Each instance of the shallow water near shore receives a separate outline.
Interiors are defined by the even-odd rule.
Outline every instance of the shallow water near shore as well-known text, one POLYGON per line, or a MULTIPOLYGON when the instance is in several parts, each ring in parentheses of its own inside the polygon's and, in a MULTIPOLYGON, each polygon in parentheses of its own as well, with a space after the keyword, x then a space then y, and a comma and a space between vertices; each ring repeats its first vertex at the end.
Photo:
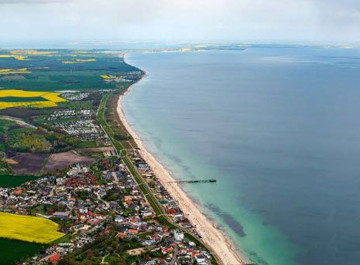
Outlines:
POLYGON ((127 62, 147 72, 147 77, 135 85, 123 101, 124 110, 130 124, 143 140, 145 145, 169 170, 178 179, 200 179, 217 178, 217 184, 193 184, 182 187, 201 206, 205 213, 213 219, 228 233, 239 248, 258 264, 280 265, 355 264, 360 257, 360 233, 357 227, 360 220, 360 206, 357 194, 360 182, 357 160, 360 156, 360 126, 358 120, 360 112, 360 91, 358 87, 360 79, 360 51, 355 49, 313 48, 252 48, 241 51, 175 53, 131 54, 127 56, 127 62))

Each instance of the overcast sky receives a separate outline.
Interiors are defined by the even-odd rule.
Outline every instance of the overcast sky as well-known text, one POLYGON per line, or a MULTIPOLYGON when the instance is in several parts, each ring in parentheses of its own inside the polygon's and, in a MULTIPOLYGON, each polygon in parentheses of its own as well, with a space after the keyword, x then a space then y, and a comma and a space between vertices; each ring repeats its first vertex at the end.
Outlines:
POLYGON ((27 41, 136 41, 141 42, 145 41, 174 42, 184 41, 207 42, 223 42, 227 41, 246 42, 313 43, 360 43, 360 0, 0 0, 0 42, 27 41))

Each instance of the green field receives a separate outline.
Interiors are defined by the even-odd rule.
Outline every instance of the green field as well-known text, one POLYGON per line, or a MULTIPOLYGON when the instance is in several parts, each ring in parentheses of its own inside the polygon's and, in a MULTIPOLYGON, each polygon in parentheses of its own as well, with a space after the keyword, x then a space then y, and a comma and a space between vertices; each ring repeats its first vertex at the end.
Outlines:
POLYGON ((129 81, 113 82, 105 82, 101 75, 109 75, 126 77, 127 80, 132 80, 132 71, 138 71, 140 70, 123 62, 123 58, 112 54, 108 54, 101 51, 90 51, 86 53, 80 53, 76 51, 68 50, 52 50, 50 54, 36 54, 38 53, 29 54, 24 51, 17 51, 27 58, 24 60, 18 60, 12 57, 8 58, 2 56, 11 55, 12 50, 0 50, 0 69, 20 69, 25 68, 31 73, 0 76, 0 86, 4 89, 20 89, 34 91, 83 90, 115 89, 129 81))
POLYGON ((11 97, 0 97, 0 102, 25 102, 42 101, 48 101, 42 97, 11 97))
MULTIPOLYGON (((15 122, 6 120, 0 118, 0 151, 11 150, 19 152, 44 153, 52 152, 56 151, 69 150, 74 147, 81 141, 74 137, 72 137, 60 132, 56 132, 48 131, 43 128, 36 129, 27 127, 22 127, 16 124, 15 122)), ((0 174, 1 176, 1 169, 0 174)))
POLYGON ((0 118, 0 134, 4 134, 8 129, 8 128, 12 126, 16 126, 16 123, 15 122, 3 119, 0 118))
POLYGON ((22 176, 4 175, 0 175, 0 187, 4 188, 9 187, 15 187, 19 186, 23 183, 36 179, 38 177, 32 176, 22 176))
POLYGON ((1 252, 0 259, 0 265, 11 265, 34 255, 40 251, 42 249, 46 247, 46 245, 25 242, 21 241, 5 239, 0 238, 0 248, 1 252))

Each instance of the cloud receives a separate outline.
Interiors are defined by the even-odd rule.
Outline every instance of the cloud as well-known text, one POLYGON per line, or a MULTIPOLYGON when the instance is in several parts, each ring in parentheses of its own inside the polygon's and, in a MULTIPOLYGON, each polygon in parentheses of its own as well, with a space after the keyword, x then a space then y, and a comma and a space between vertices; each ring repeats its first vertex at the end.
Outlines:
POLYGON ((360 42, 360 37, 357 33, 360 25, 360 3, 356 0, 278 0, 274 1, 260 0, 149 0, 0 0, 2 23, 8 25, 0 31, 0 39, 27 40, 31 39, 40 40, 77 40, 97 40, 180 41, 257 41, 300 42, 304 41, 325 42, 341 42, 345 41, 360 42))
POLYGON ((59 3, 71 1, 69 0, 0 0, 0 4, 48 4, 59 3))

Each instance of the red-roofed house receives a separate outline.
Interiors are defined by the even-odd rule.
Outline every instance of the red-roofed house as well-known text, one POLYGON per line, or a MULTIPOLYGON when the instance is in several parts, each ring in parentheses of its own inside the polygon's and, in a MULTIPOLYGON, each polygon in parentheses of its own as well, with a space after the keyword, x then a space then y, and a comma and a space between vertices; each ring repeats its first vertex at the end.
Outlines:
POLYGON ((48 261, 55 265, 56 264, 57 264, 61 257, 62 256, 58 253, 56 253, 52 255, 48 258, 48 261))
POLYGON ((127 237, 127 234, 122 232, 119 232, 118 235, 118 237, 122 239, 127 237))
POLYGON ((22 189, 20 188, 16 188, 18 189, 15 189, 13 193, 16 195, 20 195, 22 193, 22 189))
POLYGON ((134 229, 129 229, 128 231, 129 233, 134 235, 138 234, 138 230, 134 229))

